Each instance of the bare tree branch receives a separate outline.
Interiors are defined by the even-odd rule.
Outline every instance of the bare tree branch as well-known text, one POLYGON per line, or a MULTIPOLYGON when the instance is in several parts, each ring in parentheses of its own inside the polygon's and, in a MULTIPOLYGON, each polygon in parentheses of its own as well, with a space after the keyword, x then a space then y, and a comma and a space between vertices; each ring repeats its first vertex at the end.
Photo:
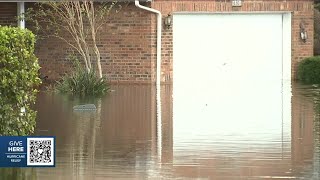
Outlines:
MULTIPOLYGON (((95 3, 91 0, 85 1, 72 1, 50 2, 46 2, 38 3, 38 8, 35 12, 33 10, 29 19, 35 23, 37 31, 49 31, 48 36, 59 38, 81 55, 88 72, 92 70, 92 66, 93 58, 97 65, 98 73, 99 77, 102 77, 101 56, 97 43, 97 37, 101 28, 106 22, 107 17, 110 15, 111 11, 115 6, 116 2, 109 3, 105 2, 95 3)), ((119 10, 121 7, 119 4, 119 10)))

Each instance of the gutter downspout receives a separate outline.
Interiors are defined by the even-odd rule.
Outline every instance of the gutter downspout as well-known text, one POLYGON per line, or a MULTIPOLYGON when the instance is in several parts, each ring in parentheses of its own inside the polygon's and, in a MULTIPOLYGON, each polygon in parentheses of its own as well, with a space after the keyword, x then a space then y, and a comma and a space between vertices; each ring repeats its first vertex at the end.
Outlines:
POLYGON ((156 14, 157 16, 157 49, 156 54, 157 52, 156 59, 156 92, 157 112, 157 148, 159 159, 161 162, 161 158, 162 152, 161 154, 162 148, 162 128, 161 109, 161 104, 160 87, 161 67, 161 45, 162 21, 162 16, 160 11, 144 6, 143 6, 139 4, 139 0, 135 0, 135 6, 139 8, 156 14))
POLYGON ((18 27, 19 27, 23 29, 25 28, 25 21, 24 17, 25 9, 25 3, 23 2, 17 2, 17 16, 19 17, 18 19, 18 23, 17 21, 18 27))

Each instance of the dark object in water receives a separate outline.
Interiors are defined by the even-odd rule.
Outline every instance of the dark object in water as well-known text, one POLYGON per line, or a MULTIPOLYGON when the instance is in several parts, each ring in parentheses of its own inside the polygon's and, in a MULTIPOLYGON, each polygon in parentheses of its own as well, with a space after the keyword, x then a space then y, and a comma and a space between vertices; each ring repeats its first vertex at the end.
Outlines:
POLYGON ((93 104, 85 104, 83 105, 78 105, 73 107, 73 110, 79 111, 88 110, 96 110, 96 106, 93 104))
POLYGON ((48 76, 41 76, 40 74, 40 79, 44 81, 48 79, 48 76))
POLYGON ((38 71, 38 75, 39 77, 42 81, 46 81, 48 78, 48 76, 41 73, 39 69, 38 71))

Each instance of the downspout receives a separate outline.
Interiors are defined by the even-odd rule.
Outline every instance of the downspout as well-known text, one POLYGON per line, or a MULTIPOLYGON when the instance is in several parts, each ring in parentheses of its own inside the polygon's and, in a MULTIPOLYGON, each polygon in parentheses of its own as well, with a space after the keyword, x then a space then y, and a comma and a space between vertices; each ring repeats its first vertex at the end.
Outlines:
POLYGON ((157 143, 158 155, 161 162, 162 139, 162 128, 161 109, 161 104, 160 87, 161 67, 161 38, 162 20, 162 16, 160 11, 144 6, 143 6, 139 4, 139 0, 135 0, 135 6, 139 8, 156 14, 157 16, 157 37, 156 66, 156 92, 157 112, 157 143))
POLYGON ((17 2, 17 9, 18 23, 18 27, 22 28, 23 30, 25 27, 25 21, 24 17, 25 9, 25 3, 23 2, 17 2))

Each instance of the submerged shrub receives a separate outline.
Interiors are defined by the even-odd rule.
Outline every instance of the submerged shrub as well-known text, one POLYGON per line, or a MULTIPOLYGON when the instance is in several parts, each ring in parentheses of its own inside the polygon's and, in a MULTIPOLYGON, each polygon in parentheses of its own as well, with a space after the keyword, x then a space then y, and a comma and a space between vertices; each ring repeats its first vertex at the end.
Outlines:
POLYGON ((36 112, 29 107, 35 103, 37 90, 34 88, 41 83, 38 77, 38 72, 39 68, 38 60, 34 54, 35 37, 31 31, 24 29, 14 27, 0 26, 0 135, 29 135, 33 133, 36 122, 36 112))
POLYGON ((298 67, 298 73, 297 71, 298 76, 298 80, 302 81, 303 83, 310 84, 320 84, 320 56, 313 56, 315 57, 311 57, 307 58, 300 62, 299 66, 298 67))
POLYGON ((107 93, 110 87, 105 77, 101 78, 99 78, 94 70, 92 70, 89 72, 85 69, 78 65, 75 70, 74 72, 69 75, 65 75, 60 82, 57 82, 56 89, 58 92, 68 94, 80 96, 101 96, 107 93))

